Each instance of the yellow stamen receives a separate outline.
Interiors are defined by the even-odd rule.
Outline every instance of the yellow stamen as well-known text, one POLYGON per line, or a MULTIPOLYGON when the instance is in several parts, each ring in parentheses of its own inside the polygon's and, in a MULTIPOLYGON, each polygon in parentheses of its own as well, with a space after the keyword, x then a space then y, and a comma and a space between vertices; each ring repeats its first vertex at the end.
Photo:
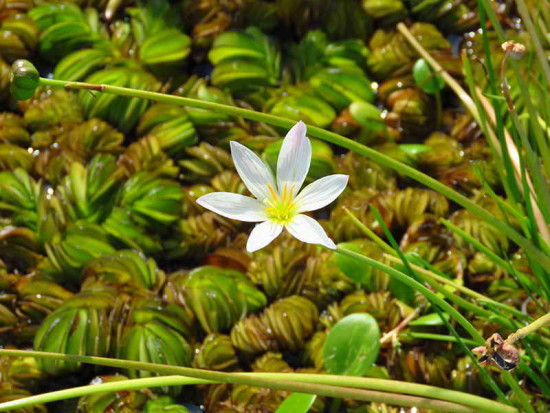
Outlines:
POLYGON ((289 224, 297 214, 297 205, 294 201, 293 190, 294 185, 289 189, 287 184, 284 184, 280 196, 274 189, 272 185, 268 185, 268 188, 271 198, 265 201, 267 207, 265 211, 271 221, 283 225, 289 224))

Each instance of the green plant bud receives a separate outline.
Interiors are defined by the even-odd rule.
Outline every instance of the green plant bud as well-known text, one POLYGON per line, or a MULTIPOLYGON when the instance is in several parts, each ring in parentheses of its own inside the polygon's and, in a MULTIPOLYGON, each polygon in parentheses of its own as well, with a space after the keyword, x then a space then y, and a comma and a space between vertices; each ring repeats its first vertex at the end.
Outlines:
POLYGON ((197 215, 190 216, 177 222, 177 231, 176 238, 171 240, 167 240, 164 245, 167 250, 167 256, 172 259, 183 257, 202 257, 208 252, 226 243, 230 236, 236 232, 237 228, 233 223, 217 214, 208 211, 197 215))
POLYGON ((382 130, 386 129, 386 126, 380 110, 375 106, 368 102, 364 102, 361 101, 357 102, 353 102, 349 107, 350 113, 353 119, 366 129, 371 130, 382 130))
MULTIPOLYGON (((0 244, 2 247, 0 250, 0 261, 2 261, 2 266, 5 266, 12 271, 18 271, 25 274, 35 269, 43 258, 39 253, 40 249, 35 232, 27 228, 21 227, 14 227, 9 225, 0 230, 0 244)), ((30 218, 34 219, 35 215, 30 218)))
POLYGON ((217 191, 226 192, 231 192, 240 194, 244 194, 248 192, 248 189, 244 185, 238 174, 232 170, 226 170, 217 174, 210 180, 210 184, 213 189, 217 191))
POLYGON ((77 101, 76 95, 69 91, 61 89, 52 89, 40 87, 32 99, 25 102, 20 102, 19 106, 24 113, 24 118, 26 126, 33 131, 42 130, 47 130, 61 125, 61 127, 82 122, 83 118, 80 106, 77 101))
POLYGON ((241 272, 229 269, 223 269, 211 266, 198 267, 190 272, 181 286, 187 297, 188 301, 203 329, 210 333, 226 331, 237 321, 250 312, 256 311, 266 305, 266 298, 241 272))
POLYGON ((18 146, 10 144, 0 144, 0 170, 7 170, 22 169, 28 171, 32 168, 33 158, 31 154, 26 150, 18 146))
MULTIPOLYGON (((155 320, 141 323, 137 323, 127 328, 124 334, 123 340, 117 352, 119 357, 124 359, 137 361, 180 366, 190 366, 192 355, 191 349, 187 342, 181 333, 175 330, 171 326, 155 320)), ((160 374, 139 370, 128 370, 128 376, 131 378, 140 378, 157 376, 160 374)), ((182 386, 171 386, 169 387, 160 387, 161 392, 170 395, 176 396, 182 391, 182 386)))
POLYGON ((434 191, 425 189, 409 187, 396 193, 394 208, 396 221, 400 225, 409 225, 419 218, 428 213, 432 214, 438 217, 446 216, 449 209, 448 199, 439 193, 434 191))
POLYGON ((389 291, 380 291, 367 294, 363 290, 359 290, 344 297, 340 304, 342 311, 345 316, 356 313, 369 313, 379 322, 381 329, 388 331, 396 326, 414 310, 393 298, 392 299, 389 291))
POLYGON ((303 348, 305 342, 311 335, 314 331, 319 316, 317 308, 312 302, 301 296, 292 296, 276 301, 263 311, 262 317, 264 323, 270 327, 276 340, 282 348, 295 351, 303 348))
POLYGON ((36 276, 22 278, 15 286, 18 296, 18 305, 23 313, 33 322, 40 322, 49 314, 56 309, 73 296, 73 293, 52 281, 45 278, 43 280, 36 276))
POLYGON ((73 220, 83 219, 88 222, 97 223, 103 221, 109 213, 115 200, 115 193, 120 186, 122 175, 117 168, 114 155, 100 154, 91 159, 87 167, 77 162, 71 164, 68 175, 64 177, 57 189, 58 196, 66 211, 66 215, 73 220))
POLYGON ((31 140, 30 134, 29 134, 24 125, 23 119, 15 114, 8 112, 0 113, 0 142, 12 144, 23 147, 30 146, 31 140))
POLYGON ((324 369, 324 356, 323 351, 327 333, 326 331, 319 331, 315 332, 311 338, 305 345, 303 358, 308 364, 312 364, 315 368, 320 369, 324 369))
POLYGON ((173 180, 161 179, 147 172, 140 172, 129 178, 123 185, 120 196, 119 206, 126 209, 130 214, 132 219, 138 224, 159 231, 158 225, 165 226, 171 224, 178 218, 181 208, 181 201, 183 196, 179 184, 173 180))
POLYGON ((214 67, 212 74, 212 82, 214 86, 227 87, 234 92, 244 91, 263 86, 276 86, 280 75, 280 54, 265 35, 258 28, 250 27, 243 32, 231 31, 225 32, 218 36, 214 42, 208 56, 214 67))
MULTIPOLYGON (((148 394, 146 389, 142 390, 131 390, 111 392, 99 393, 89 395, 81 397, 78 402, 78 411, 84 413, 109 413, 109 411, 121 413, 135 411, 141 411, 148 400, 148 394)), ((119 381, 128 380, 128 378, 119 374, 108 376, 98 376, 92 380, 91 385, 106 383, 114 383, 119 381)))
POLYGON ((190 411, 184 406, 176 403, 171 397, 167 396, 162 396, 154 399, 148 400, 143 409, 143 413, 190 413, 190 411))
POLYGON ((336 113, 332 107, 324 101, 315 97, 306 95, 298 96, 292 96, 291 95, 280 98, 272 107, 268 112, 274 115, 292 119, 297 121, 302 120, 307 123, 324 128, 328 127, 336 117, 336 113))
POLYGON ((255 253, 249 267, 248 275, 251 280, 262 287, 269 298, 282 298, 291 295, 301 294, 312 284, 312 280, 307 280, 306 266, 312 250, 311 246, 302 243, 289 236, 283 235, 280 239, 276 240, 272 245, 255 253))
POLYGON ((40 84, 40 77, 37 69, 28 60, 16 60, 12 66, 10 81, 11 84, 10 89, 12 96, 17 100, 27 100, 31 98, 40 84))
POLYGON ((48 260, 55 272, 56 279, 63 280, 69 282, 76 283, 80 281, 83 267, 92 259, 103 255, 112 254, 116 251, 109 242, 104 231, 97 225, 87 223, 77 222, 69 224, 66 231, 61 240, 56 240, 45 245, 48 260))
POLYGON ((129 250, 122 250, 110 255, 104 255, 89 261, 84 269, 84 281, 82 285, 82 289, 86 289, 96 284, 111 285, 120 288, 126 287, 131 291, 141 292, 140 290, 158 291, 163 284, 165 279, 165 275, 163 271, 159 270, 155 261, 151 258, 147 258, 141 253, 129 250))
POLYGON ((38 201, 42 190, 42 185, 34 180, 25 169, 18 168, 13 171, 8 171, 0 172, 0 209, 11 213, 13 224, 26 226, 32 229, 36 229, 37 218, 36 214, 38 201))
POLYGON ((6 306, 0 303, 0 331, 7 331, 12 328, 15 328, 18 321, 17 315, 10 309, 6 306))
MULTIPOLYGON (((499 231, 491 225, 475 216, 467 210, 459 210, 452 214, 450 218, 451 222, 465 232, 480 242, 485 246, 498 255, 503 256, 509 250, 509 241, 506 237, 502 237, 499 231)), ((461 237, 457 234, 453 234, 457 246, 468 250, 475 253, 475 248, 461 237)))
POLYGON ((337 110, 341 110, 348 106, 353 102, 372 102, 374 99, 374 92, 372 88, 370 80, 360 72, 345 70, 337 68, 329 68, 318 72, 310 78, 310 83, 314 89, 316 95, 317 95, 330 104, 337 110))
POLYGON ((112 61, 114 57, 112 51, 107 48, 100 48, 98 49, 88 49, 78 50, 67 55, 60 60, 55 67, 54 72, 54 78, 56 79, 72 81, 82 81, 94 72, 99 70, 112 61))
POLYGON ((178 164, 190 172, 185 174, 187 179, 206 177, 210 177, 227 169, 233 169, 233 162, 230 154, 223 149, 216 146, 211 145, 206 142, 202 142, 197 146, 186 148, 185 152, 193 158, 181 160, 178 164))
POLYGON ((377 20, 382 20, 384 24, 391 24, 402 20, 407 16, 408 12, 403 0, 363 0, 362 5, 367 13, 377 20))
MULTIPOLYGON (((116 290, 106 289, 82 292, 72 297, 59 308, 49 315, 42 323, 34 339, 34 349, 40 351, 48 351, 79 355, 100 356, 108 356, 111 345, 111 328, 109 316, 114 304, 117 294, 116 290)), ((69 372, 77 370, 82 364, 70 361, 39 359, 38 364, 43 372, 54 375, 63 372, 69 372)))
POLYGON ((148 172, 160 177, 171 178, 176 178, 180 169, 175 165, 173 160, 165 153, 157 136, 152 135, 148 135, 130 144, 122 155, 118 159, 118 165, 123 168, 128 176, 136 174, 140 172, 148 172))
POLYGON ((390 190, 379 192, 370 187, 366 187, 346 194, 341 196, 336 206, 331 212, 330 227, 333 238, 337 242, 348 241, 359 238, 364 236, 363 232, 356 226, 346 212, 345 208, 352 212, 361 222, 377 233, 381 234, 382 230, 376 218, 370 209, 370 205, 374 205, 380 213, 386 225, 390 228, 394 225, 395 214, 394 201, 394 192, 390 190))
POLYGON ((96 153, 112 153, 116 155, 123 151, 123 147, 124 135, 112 127, 107 123, 98 119, 90 119, 79 124, 57 138, 57 143, 64 149, 69 149, 80 154, 87 160, 91 159, 96 153))
POLYGON ((140 47, 139 54, 141 63, 149 66, 154 65, 178 64, 181 65, 190 52, 190 46, 191 42, 189 37, 177 29, 173 29, 169 28, 147 37, 140 47))
POLYGON ((10 81, 11 77, 11 66, 7 63, 0 57, 0 101, 3 102, 7 100, 10 96, 10 91, 11 85, 10 81))
POLYGON ((229 336, 218 334, 208 334, 201 345, 197 350, 193 362, 193 366, 196 368, 223 371, 233 371, 238 370, 238 364, 239 364, 236 353, 229 336))
POLYGON ((74 51, 91 44, 99 39, 98 33, 94 32, 94 27, 99 27, 98 16, 89 12, 85 13, 75 4, 62 2, 58 3, 43 2, 29 12, 29 16, 35 21, 41 32, 39 49, 42 56, 51 61, 55 61, 64 56, 74 51))
POLYGON ((379 190, 396 189, 396 173, 392 170, 383 167, 373 162, 350 151, 346 155, 341 157, 337 160, 336 173, 348 174, 349 178, 348 187, 355 190, 365 187, 369 187, 379 190))
POLYGON ((280 353, 268 352, 256 359, 252 365, 252 370, 256 372, 293 372, 293 370, 287 362, 283 360, 283 355, 280 353))
POLYGON ((469 261, 468 266, 468 270, 472 274, 480 274, 489 273, 493 274, 493 273, 497 272, 497 266, 494 261, 485 254, 479 251, 474 254, 473 258, 469 261))
POLYGON ((273 331, 265 323, 264 319, 253 314, 234 324, 231 330, 230 336, 233 346, 245 353, 250 354, 256 354, 268 351, 276 351, 280 348, 275 338, 273 331))
POLYGON ((102 229, 126 248, 130 248, 142 251, 147 254, 159 252, 162 248, 160 237, 155 234, 148 233, 140 224, 136 223, 124 208, 116 207, 115 206, 107 218, 101 225, 102 229))

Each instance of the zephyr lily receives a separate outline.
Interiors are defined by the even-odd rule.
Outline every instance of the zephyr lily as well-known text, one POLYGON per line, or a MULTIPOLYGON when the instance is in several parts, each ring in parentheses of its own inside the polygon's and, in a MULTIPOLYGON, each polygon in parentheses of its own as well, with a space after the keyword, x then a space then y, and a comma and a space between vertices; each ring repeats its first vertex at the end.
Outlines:
POLYGON ((310 184, 300 191, 309 169, 312 155, 311 143, 306 136, 306 125, 300 121, 288 132, 283 142, 277 162, 277 176, 275 180, 271 170, 253 151, 236 142, 231 142, 231 153, 237 171, 247 188, 255 198, 227 192, 217 192, 204 195, 197 200, 198 204, 225 217, 247 222, 260 222, 252 231, 247 243, 247 249, 250 253, 266 246, 280 234, 284 227, 291 234, 302 242, 320 244, 332 249, 337 247, 327 235, 322 227, 317 221, 302 213, 317 210, 329 204, 337 198, 346 187, 348 180, 348 175, 331 175, 320 179, 310 184))

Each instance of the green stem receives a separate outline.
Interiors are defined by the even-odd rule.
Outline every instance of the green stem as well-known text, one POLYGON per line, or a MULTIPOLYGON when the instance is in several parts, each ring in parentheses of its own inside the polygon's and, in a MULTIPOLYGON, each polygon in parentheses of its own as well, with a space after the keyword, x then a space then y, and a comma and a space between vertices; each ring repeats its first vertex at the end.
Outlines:
POLYGON ((436 294, 417 281, 408 276, 404 273, 394 268, 370 258, 339 246, 336 252, 362 262, 390 275, 424 295, 430 300, 446 312, 460 324, 470 335, 473 339, 475 341, 481 345, 484 343, 484 339, 472 324, 452 306, 436 294))
POLYGON ((512 345, 517 341, 547 325, 550 325, 550 313, 547 314, 539 318, 525 327, 519 329, 514 333, 509 335, 507 339, 505 340, 508 344, 512 345))
MULTIPOLYGON (((458 342, 457 337, 447 335, 431 333, 409 332, 402 335, 417 339, 435 340, 439 341, 458 342)), ((466 344, 474 346, 478 344, 471 339, 460 338, 466 344)))
POLYGON ((42 404, 100 393, 145 389, 152 387, 186 385, 211 384, 217 382, 180 376, 164 376, 159 377, 124 380, 113 382, 96 384, 77 387, 35 395, 5 402, 0 404, 0 412, 13 410, 35 405, 42 404))
MULTIPOLYGON (((347 393, 347 391, 356 390, 384 392, 384 398, 394 392, 398 396, 408 395, 423 398, 436 398, 440 401, 445 401, 455 403, 454 407, 461 408, 467 407, 482 412, 491 412, 498 411, 503 413, 518 412, 515 408, 484 398, 470 394, 426 385, 389 380, 346 376, 291 373, 231 373, 211 371, 178 366, 173 366, 109 358, 89 356, 81 356, 57 353, 33 351, 0 349, 0 355, 18 357, 32 357, 92 364, 120 368, 148 371, 170 375, 174 374, 213 382, 239 384, 296 392, 325 395, 331 397, 344 397, 348 398, 369 397, 367 401, 374 400, 372 393, 347 393), (323 387, 328 385, 330 389, 323 387), (456 405, 459 403, 465 406, 456 405)), ((407 402, 403 399, 396 399, 388 403, 395 403, 400 400, 407 402)))
MULTIPOLYGON (((110 383, 82 386, 23 398, 3 403, 0 403, 0 412, 12 410, 18 408, 100 393, 143 389, 153 387, 205 384, 215 384, 219 381, 206 380, 179 376, 165 376, 159 377, 125 380, 110 383)), ((455 403, 421 397, 368 390, 348 389, 341 387, 322 385, 311 386, 307 384, 282 381, 290 386, 310 386, 309 393, 327 396, 341 395, 345 392, 349 397, 368 402, 381 402, 394 405, 410 407, 416 406, 421 408, 440 411, 461 412, 473 412, 477 410, 455 403)))
MULTIPOLYGON (((501 233, 507 236, 522 248, 531 252, 541 263, 550 267, 550 258, 537 248, 531 241, 524 237, 511 227, 494 216, 488 211, 446 185, 427 175, 399 161, 366 146, 337 134, 318 127, 308 125, 308 134, 312 136, 340 146, 370 159, 379 164, 395 170, 415 180, 440 193, 473 213, 480 218, 499 229, 501 233)), ((178 105, 217 111, 217 112, 245 118, 250 120, 264 122, 272 125, 289 129, 296 124, 294 120, 232 106, 189 98, 109 85, 84 83, 40 78, 40 85, 62 87, 68 89, 97 91, 122 96, 139 98, 178 105)))

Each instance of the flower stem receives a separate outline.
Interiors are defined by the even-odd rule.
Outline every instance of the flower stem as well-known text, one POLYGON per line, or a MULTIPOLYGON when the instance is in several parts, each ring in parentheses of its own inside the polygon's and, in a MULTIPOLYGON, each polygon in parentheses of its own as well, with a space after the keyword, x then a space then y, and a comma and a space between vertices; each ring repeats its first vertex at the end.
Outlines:
POLYGON ((452 306, 439 296, 417 281, 408 276, 404 273, 392 267, 360 254, 339 246, 336 252, 362 262, 386 273, 404 283, 425 296, 453 318, 469 333, 473 340, 480 344, 485 342, 483 338, 473 325, 459 312, 452 306))
MULTIPOLYGON (((540 250, 530 241, 506 223, 493 216, 490 212, 451 188, 418 170, 373 149, 335 133, 313 126, 308 126, 308 134, 312 136, 340 146, 370 159, 379 164, 395 170, 415 180, 440 193, 470 211, 483 220, 499 229, 501 233, 508 237, 521 247, 530 252, 541 264, 550 267, 550 258, 540 250)), ((40 85, 48 86, 63 87, 67 89, 94 91, 129 97, 134 97, 182 106, 187 106, 215 111, 226 114, 245 118, 250 120, 264 122, 272 125, 289 129, 296 124, 294 120, 232 106, 183 97, 154 92, 101 84, 96 84, 39 78, 40 85)))
MULTIPOLYGON (((209 382, 239 384, 296 392, 325 395, 331 397, 341 397, 369 401, 377 401, 406 406, 414 406, 413 401, 407 396, 415 396, 414 403, 432 404, 427 408, 441 411, 469 411, 489 412, 498 411, 504 413, 518 412, 515 408, 475 395, 427 385, 390 380, 346 376, 293 373, 234 373, 211 371, 191 368, 92 356, 81 356, 57 353, 33 351, 0 349, 0 356, 33 357, 85 363, 113 367, 148 371, 171 375, 177 375, 209 382), (441 404, 433 405, 434 402, 445 403, 445 407, 441 404)), ((158 377, 158 386, 167 385, 166 377, 158 377)), ((186 384, 177 380, 174 385, 186 384)))
POLYGON ((525 327, 519 329, 514 333, 510 334, 505 341, 508 344, 512 345, 519 340, 532 333, 547 325, 550 325, 550 313, 547 314, 539 318, 525 327))

